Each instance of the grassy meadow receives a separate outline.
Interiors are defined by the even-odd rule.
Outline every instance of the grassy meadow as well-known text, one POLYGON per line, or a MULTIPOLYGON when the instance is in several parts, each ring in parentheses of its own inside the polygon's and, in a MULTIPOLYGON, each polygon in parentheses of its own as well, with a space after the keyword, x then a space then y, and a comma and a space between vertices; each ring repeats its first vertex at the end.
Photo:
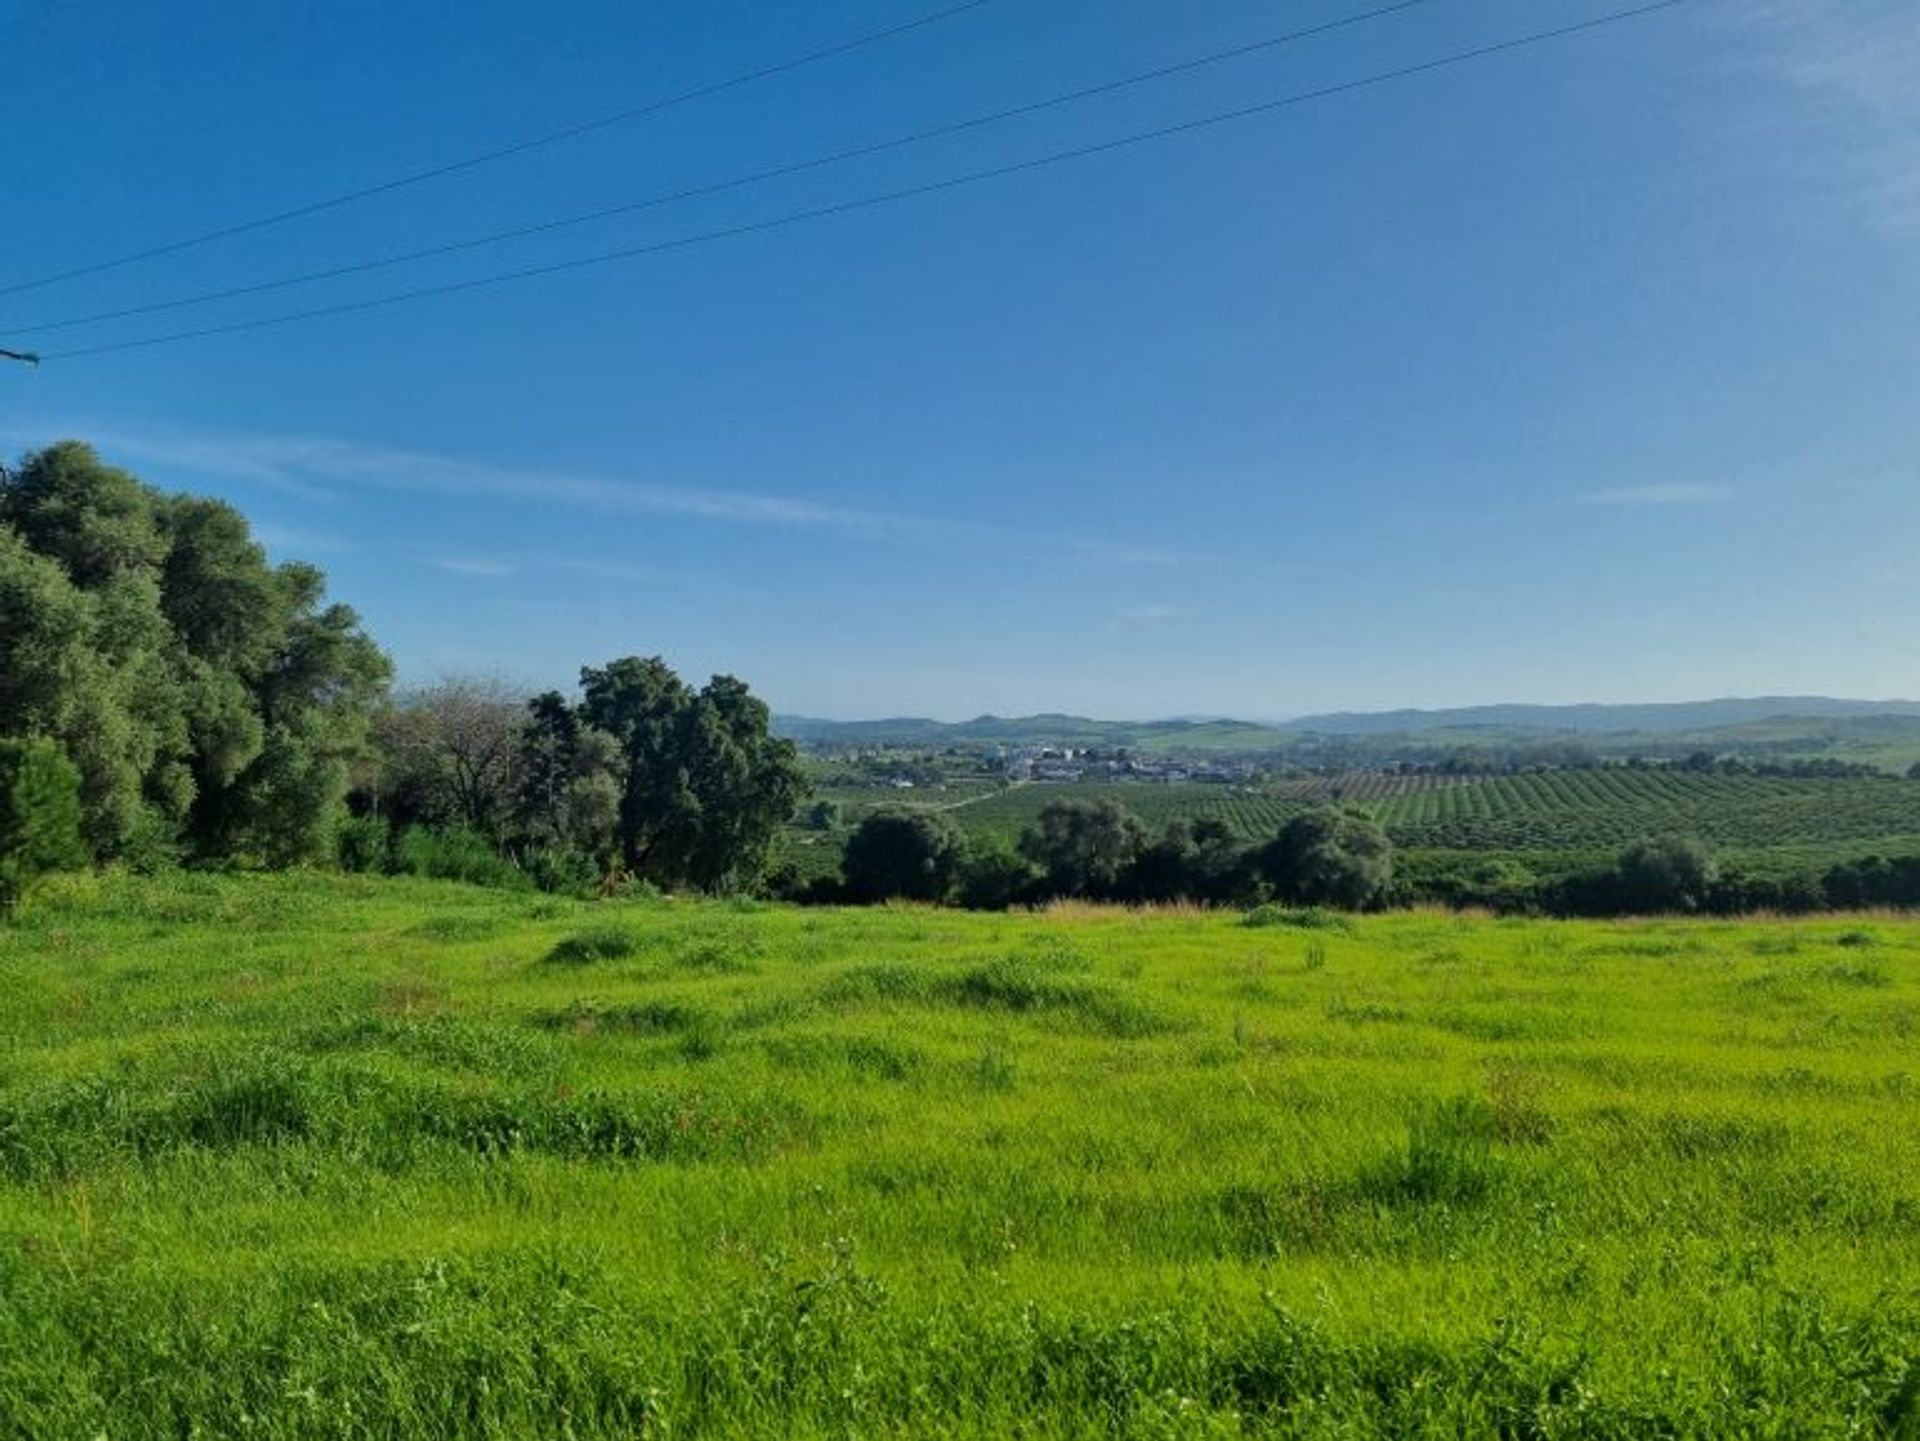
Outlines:
POLYGON ((1030 916, 653 901, 590 904, 425 882, 295 875, 72 879, 0 933, 0 1437, 1917 1436, 1920 1419, 1920 922, 1886 916, 1749 922, 1563 923, 1453 916, 1060 909, 1030 916))

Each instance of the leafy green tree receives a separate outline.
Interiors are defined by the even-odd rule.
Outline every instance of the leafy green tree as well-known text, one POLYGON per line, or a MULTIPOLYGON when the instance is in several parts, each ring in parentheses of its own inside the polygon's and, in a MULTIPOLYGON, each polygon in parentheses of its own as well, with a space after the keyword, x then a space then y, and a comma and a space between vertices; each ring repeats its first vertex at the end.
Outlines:
POLYGON ((1620 908, 1629 913, 1693 912, 1703 908, 1718 873, 1711 853, 1704 843, 1693 837, 1669 836, 1641 840, 1624 849, 1616 862, 1615 875, 1620 908))
POLYGON ((659 658, 626 657, 582 672, 583 718, 615 740, 621 763, 617 832, 622 863, 636 876, 668 888, 686 886, 709 890, 748 885, 764 872, 776 828, 790 816, 807 789, 792 743, 771 736, 771 712, 738 680, 720 675, 695 693, 659 658))
POLYGON ((1094 802, 1056 800, 1044 807, 1033 826, 1020 835, 1019 851, 1044 872, 1047 885, 1056 894, 1073 897, 1106 897, 1116 894, 1121 880, 1146 845, 1146 830, 1138 818, 1111 799, 1094 802))
POLYGON ((668 855, 696 819, 697 806, 680 746, 680 716, 691 704, 691 692, 662 659, 625 657, 598 668, 584 668, 581 679, 584 719, 613 738, 621 756, 618 834, 621 860, 628 871, 651 880, 673 867, 668 855))
POLYGON ((1039 877, 1032 864, 1015 851, 997 843, 969 845, 961 861, 957 882, 959 903, 968 910, 1001 911, 1030 900, 1039 877))
POLYGON ((520 738, 518 826, 523 837, 534 845, 574 854, 603 869, 615 846, 622 793, 620 748, 611 736, 588 725, 578 709, 557 692, 547 692, 528 700, 520 738))
POLYGON ((1298 904, 1331 906, 1358 910, 1380 904, 1392 880, 1392 846, 1384 831, 1370 816, 1352 809, 1320 808, 1290 819, 1254 859, 1254 868, 1280 899, 1298 904))
POLYGON ((923 811, 882 812, 864 817, 848 839, 842 863, 845 896, 856 903, 873 903, 895 898, 934 902, 946 899, 953 887, 965 853, 964 840, 952 825, 936 814, 923 811))
POLYGON ((1215 818, 1180 819, 1170 822, 1160 839, 1143 849, 1121 882, 1121 890, 1130 901, 1165 902, 1183 899, 1217 902, 1231 900, 1246 887, 1244 853, 1230 826, 1215 818))
POLYGON ((87 853, 80 832, 79 773, 55 743, 42 738, 0 740, 0 917, 10 916, 35 881, 46 872, 84 865, 87 853))
POLYGON ((79 771, 83 834, 94 856, 138 861, 162 858, 184 845, 204 855, 274 860, 319 858, 331 852, 329 825, 338 812, 346 762, 364 742, 367 716, 386 684, 387 664, 347 607, 323 604, 324 580, 310 566, 271 567, 238 512, 218 501, 162 494, 100 461, 84 444, 65 442, 27 457, 16 471, 0 471, 0 735, 43 734, 56 740, 79 771))

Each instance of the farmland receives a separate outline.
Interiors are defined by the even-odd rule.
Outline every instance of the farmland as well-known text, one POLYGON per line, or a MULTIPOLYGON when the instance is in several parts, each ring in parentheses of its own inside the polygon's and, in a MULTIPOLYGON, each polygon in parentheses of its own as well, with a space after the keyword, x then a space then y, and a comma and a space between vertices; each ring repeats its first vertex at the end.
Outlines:
POLYGON ((1920 1423, 1919 923, 1881 916, 1762 922, 1566 923, 1405 914, 1362 918, 1062 909, 1036 914, 805 910, 716 901, 581 902, 417 881, 300 874, 62 880, 0 942, 0 1436, 834 1436, 1911 1435, 1920 1423))
MULTIPOLYGON (((985 793, 976 785, 947 792, 837 791, 850 818, 879 807, 932 804, 972 835, 1011 842, 1052 800, 1118 800, 1156 831, 1175 818, 1221 819, 1246 841, 1268 838, 1290 817, 1318 804, 1345 804, 1377 815, 1396 845, 1407 852, 1513 854, 1549 870, 1602 856, 1644 835, 1697 835, 1731 860, 1762 869, 1822 865, 1872 851, 1903 854, 1920 850, 1920 782, 1889 776, 1832 779, 1698 773, 1677 769, 1609 767, 1541 771, 1508 776, 1401 775, 1382 773, 1306 777, 1249 787, 1208 784, 1081 783, 1023 786, 985 793)), ((817 873, 833 864, 838 852, 811 836, 789 836, 789 850, 817 873)))

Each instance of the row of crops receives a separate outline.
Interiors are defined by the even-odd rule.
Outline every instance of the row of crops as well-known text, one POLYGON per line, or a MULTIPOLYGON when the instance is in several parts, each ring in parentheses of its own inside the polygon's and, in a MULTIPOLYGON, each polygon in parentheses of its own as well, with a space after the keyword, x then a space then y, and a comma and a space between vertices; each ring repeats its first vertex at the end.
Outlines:
POLYGON ((1402 794, 1371 807, 1400 845, 1437 848, 1526 851, 1611 847, 1653 833, 1693 834, 1720 847, 1750 849, 1904 837, 1920 848, 1920 784, 1891 778, 1833 780, 1709 775, 1672 771, 1611 769, 1587 771, 1572 770, 1476 779, 1472 783, 1402 794))
MULTIPOLYGON (((1786 848, 1812 852, 1836 846, 1857 852, 1863 842, 1920 851, 1920 783, 1892 778, 1823 779, 1735 776, 1621 768, 1553 771, 1496 777, 1429 777, 1370 774, 1308 778, 1254 789, 1221 785, 1094 782, 1031 785, 934 803, 970 834, 1012 841, 1054 800, 1119 801, 1156 833, 1174 819, 1218 819, 1247 840, 1266 838, 1300 810, 1327 803, 1349 804, 1377 815, 1398 846, 1413 849, 1524 852, 1607 850, 1647 835, 1669 833, 1696 835, 1719 848, 1747 852, 1786 848)), ((872 803, 845 806, 847 821, 856 820, 872 803)))

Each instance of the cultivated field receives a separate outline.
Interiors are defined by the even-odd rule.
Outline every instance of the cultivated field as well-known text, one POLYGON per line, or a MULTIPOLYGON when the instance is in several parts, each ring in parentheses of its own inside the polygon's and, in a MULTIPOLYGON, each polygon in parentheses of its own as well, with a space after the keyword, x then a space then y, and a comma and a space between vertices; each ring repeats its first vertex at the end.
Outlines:
POLYGON ((418 882, 300 876, 71 881, 0 939, 0 1435, 12 1437, 887 1436, 1914 1436, 1920 1415, 1920 922, 1880 917, 1768 923, 1547 923, 1403 914, 1364 919, 1064 910, 1037 916, 675 903, 595 905, 418 882))
MULTIPOLYGON (((972 835, 1012 842, 1049 801, 1112 799, 1134 811, 1155 833, 1174 818, 1218 818, 1247 841, 1269 839, 1290 818, 1316 805, 1343 804, 1371 812, 1402 850, 1461 856, 1514 855, 1547 873, 1609 858, 1623 846, 1646 836, 1677 834, 1699 837, 1730 862, 1758 870, 1817 869, 1864 854, 1904 855, 1920 851, 1920 782, 1893 777, 1831 779, 1699 774, 1675 770, 1610 768, 1477 777, 1413 776, 1367 773, 1279 782, 1252 789, 1221 784, 1037 783, 984 795, 978 788, 944 792, 821 791, 841 801, 848 822, 875 808, 931 805, 972 835)), ((806 875, 830 873, 837 867, 841 837, 791 830, 781 853, 806 875)))

